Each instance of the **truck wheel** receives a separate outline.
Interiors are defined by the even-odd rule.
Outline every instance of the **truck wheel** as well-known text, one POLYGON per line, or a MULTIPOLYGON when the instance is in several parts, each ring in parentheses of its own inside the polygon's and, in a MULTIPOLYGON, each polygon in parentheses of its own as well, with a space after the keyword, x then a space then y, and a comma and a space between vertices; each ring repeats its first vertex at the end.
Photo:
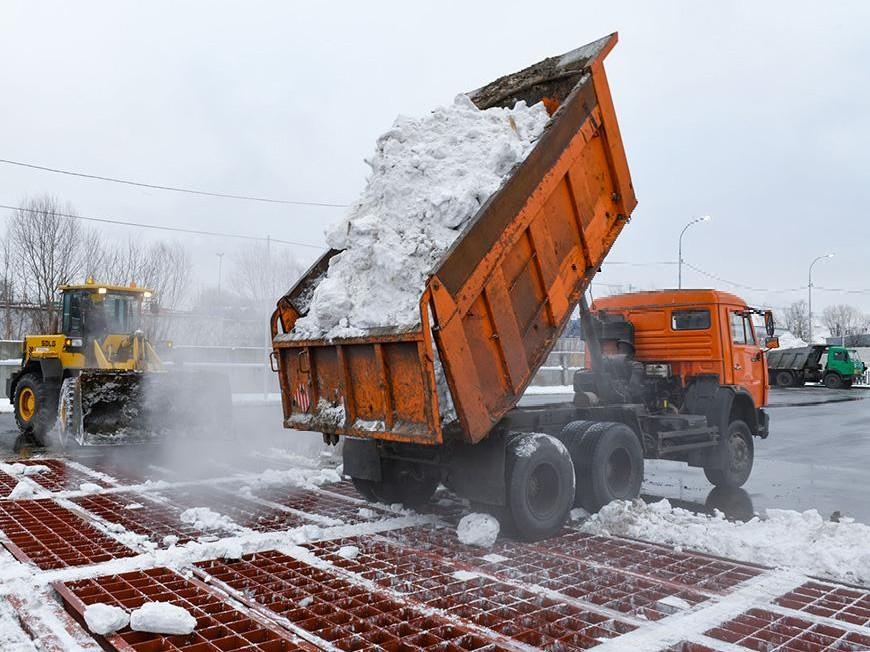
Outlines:
POLYGON ((775 384, 779 387, 792 387, 796 385, 795 381, 795 377, 793 373, 789 371, 779 371, 776 375, 776 382, 775 384))
POLYGON ((576 468, 576 460, 573 460, 573 447, 575 442, 579 442, 589 429, 598 422, 586 420, 578 420, 570 422, 563 428, 558 437, 572 455, 572 461, 574 461, 576 468))
POLYGON ((849 380, 844 381, 844 387, 846 388, 850 388, 852 387, 854 382, 853 379, 849 379, 849 380))
POLYGON ((30 435, 39 446, 46 446, 48 442, 48 435, 54 425, 57 416, 58 390, 54 384, 45 382, 38 374, 27 373, 20 378, 16 385, 14 401, 14 413, 16 422, 22 434, 30 435))
POLYGON ((564 445, 557 438, 543 434, 524 434, 510 441, 506 453, 506 503, 518 536, 523 539, 533 541, 551 537, 560 531, 572 506, 575 492, 575 477, 570 455, 564 445))
POLYGON ((570 448, 577 475, 577 487, 575 503, 590 512, 596 512, 604 505, 614 500, 629 500, 638 497, 644 475, 644 457, 641 442, 633 430, 624 424, 611 422, 599 422, 592 427, 570 448))
POLYGON ((835 373, 829 373, 825 375, 823 381, 825 386, 830 389, 841 389, 843 386, 843 379, 839 374, 835 373))
POLYGON ((705 475, 712 484, 718 487, 740 488, 748 479, 753 466, 754 454, 754 448, 751 431, 746 423, 741 420, 735 420, 730 423, 725 438, 725 445, 722 451, 725 458, 723 462, 724 469, 704 468, 705 475))
POLYGON ((439 485, 439 478, 423 465, 384 459, 382 463, 382 481, 371 481, 354 478, 353 482, 357 490, 369 501, 389 504, 400 503, 409 508, 416 508, 428 502, 439 485))

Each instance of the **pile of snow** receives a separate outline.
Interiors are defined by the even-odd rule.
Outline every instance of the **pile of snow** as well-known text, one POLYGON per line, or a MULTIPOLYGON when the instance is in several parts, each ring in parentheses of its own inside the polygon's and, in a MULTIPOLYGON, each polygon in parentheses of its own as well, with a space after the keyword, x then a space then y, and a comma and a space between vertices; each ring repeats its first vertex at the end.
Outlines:
POLYGON ((127 626, 130 620, 129 614, 123 608, 102 603, 95 603, 86 608, 84 614, 84 618, 89 630, 93 633, 100 635, 107 635, 122 629, 127 626))
POLYGON ((460 542, 466 545, 470 545, 488 548, 494 544, 498 536, 500 529, 499 521, 491 515, 484 513, 472 513, 463 517, 460 521, 457 527, 457 534, 460 542))
POLYGON ((360 553, 360 549, 356 546, 349 545, 345 546, 341 546, 337 552, 338 556, 348 560, 352 560, 357 558, 360 553))
POLYGON ((165 602, 147 602, 130 614, 130 627, 135 631, 163 634, 184 635, 192 633, 196 626, 196 619, 184 608, 165 602))
POLYGON ((180 520, 184 523, 194 525, 192 526, 202 531, 215 530, 232 531, 238 529, 238 525, 231 519, 225 515, 220 514, 206 507, 188 508, 180 514, 180 520))
POLYGON ((28 499, 33 497, 39 492, 33 483, 26 481, 19 481, 9 494, 8 498, 13 500, 22 499, 28 499))
POLYGON ((780 349, 786 349, 807 347, 808 343, 802 339, 795 336, 790 331, 786 331, 778 336, 780 349))
POLYGON ((14 476, 30 476, 50 472, 51 470, 48 466, 39 464, 31 464, 29 465, 15 462, 17 463, 5 464, 0 465, 0 470, 14 476))
POLYGON ((419 327, 419 300, 430 273, 469 220, 500 186, 513 168, 527 157, 550 117, 541 103, 530 107, 520 101, 513 109, 495 108, 480 111, 466 95, 458 95, 451 106, 439 107, 423 118, 398 117, 392 128, 378 139, 374 155, 368 162, 372 171, 366 187, 347 217, 327 234, 328 245, 342 252, 331 259, 328 270, 312 293, 307 314, 297 321, 290 337, 298 339, 353 337, 377 326, 404 329, 419 327))
POLYGON ((84 482, 79 485, 79 490, 84 493, 95 493, 99 492, 103 489, 101 486, 91 482, 84 482))
POLYGON ((776 567, 789 568, 806 574, 827 577, 831 579, 870 586, 870 527, 845 518, 837 522, 825 521, 816 510, 800 511, 767 509, 764 518, 757 517, 745 523, 728 521, 719 511, 712 517, 672 507, 666 499, 652 504, 636 501, 613 501, 582 525, 581 530, 588 533, 621 535, 705 552, 720 556, 776 567))

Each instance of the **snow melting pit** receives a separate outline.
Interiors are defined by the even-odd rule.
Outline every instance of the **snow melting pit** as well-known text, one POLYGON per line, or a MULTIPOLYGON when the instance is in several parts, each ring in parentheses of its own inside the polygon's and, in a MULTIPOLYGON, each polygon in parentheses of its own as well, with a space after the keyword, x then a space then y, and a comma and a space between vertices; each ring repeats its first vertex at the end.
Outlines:
POLYGON ((830 618, 870 629, 870 591, 865 591, 823 584, 818 582, 808 582, 789 593, 777 599, 775 603, 781 606, 819 616, 830 618))
POLYGON ((133 620, 145 628, 177 624, 175 619, 170 623, 158 623, 139 610, 148 602, 170 603, 187 611, 196 620, 191 634, 169 635, 144 631, 134 631, 127 624, 116 632, 106 635, 105 643, 117 650, 285 650, 314 649, 297 640, 289 633, 274 625, 232 606, 205 584, 195 579, 185 579, 168 568, 156 568, 65 584, 57 583, 53 585, 69 608, 82 620, 89 606, 99 604, 107 605, 134 614, 133 620))
POLYGON ((813 622, 760 609, 752 609, 734 619, 706 632, 707 636, 726 642, 758 650, 861 650, 870 649, 870 635, 851 631, 825 624, 813 622))
POLYGON ((25 562, 31 562, 43 570, 91 564, 134 555, 134 551, 112 538, 104 534, 72 512, 58 505, 49 499, 0 502, 0 528, 8 540, 3 543, 18 560, 25 562))
MULTIPOLYGON (((316 520, 320 520, 324 517, 347 524, 354 524, 367 521, 360 513, 360 502, 352 501, 324 491, 303 491, 296 488, 284 486, 267 486, 254 489, 253 492, 256 497, 276 503, 293 510, 318 517, 316 520)), ((371 513, 381 515, 376 510, 371 513)), ((382 518, 387 518, 388 514, 383 514, 382 518)))
POLYGON ((487 645, 492 641, 456 619, 427 612, 413 601, 397 601, 382 593, 370 590, 357 582, 352 582, 328 570, 317 568, 275 551, 247 555, 240 560, 213 560, 197 564, 200 568, 238 593, 237 598, 250 604, 252 600, 290 621, 294 626, 317 638, 311 641, 326 649, 338 648, 346 650, 371 649, 406 650, 427 649, 474 650, 478 649, 501 650, 506 648, 498 645, 487 645))

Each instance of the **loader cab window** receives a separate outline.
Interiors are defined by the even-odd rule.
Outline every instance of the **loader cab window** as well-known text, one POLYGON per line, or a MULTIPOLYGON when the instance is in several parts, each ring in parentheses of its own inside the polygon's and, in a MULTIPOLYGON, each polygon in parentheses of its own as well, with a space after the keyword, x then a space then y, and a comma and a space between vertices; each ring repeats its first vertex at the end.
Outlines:
POLYGON ((82 292, 67 292, 63 294, 62 315, 62 333, 69 336, 79 336, 83 335, 82 302, 82 292))
POLYGON ((709 310, 701 309, 695 310, 685 310, 673 311, 671 320, 673 330, 705 330, 711 327, 711 318, 709 310))
POLYGON ((732 336, 732 343, 742 345, 755 345, 756 341, 750 316, 739 312, 730 312, 730 321, 732 336))
POLYGON ((140 328, 141 300, 138 295, 108 292, 104 294, 98 294, 90 293, 89 298, 89 307, 86 321, 89 336, 100 337, 110 334, 122 334, 131 333, 140 328))

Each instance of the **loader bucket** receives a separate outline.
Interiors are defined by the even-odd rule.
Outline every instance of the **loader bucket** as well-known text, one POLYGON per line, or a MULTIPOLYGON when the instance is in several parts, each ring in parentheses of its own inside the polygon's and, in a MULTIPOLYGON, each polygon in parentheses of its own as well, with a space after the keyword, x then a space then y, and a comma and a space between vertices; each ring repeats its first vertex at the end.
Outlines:
POLYGON ((78 377, 65 379, 61 392, 58 427, 61 442, 65 445, 74 441, 81 445, 117 445, 157 441, 170 437, 228 437, 232 426, 231 399, 228 380, 225 375, 196 372, 146 372, 119 370, 84 370, 78 377))

